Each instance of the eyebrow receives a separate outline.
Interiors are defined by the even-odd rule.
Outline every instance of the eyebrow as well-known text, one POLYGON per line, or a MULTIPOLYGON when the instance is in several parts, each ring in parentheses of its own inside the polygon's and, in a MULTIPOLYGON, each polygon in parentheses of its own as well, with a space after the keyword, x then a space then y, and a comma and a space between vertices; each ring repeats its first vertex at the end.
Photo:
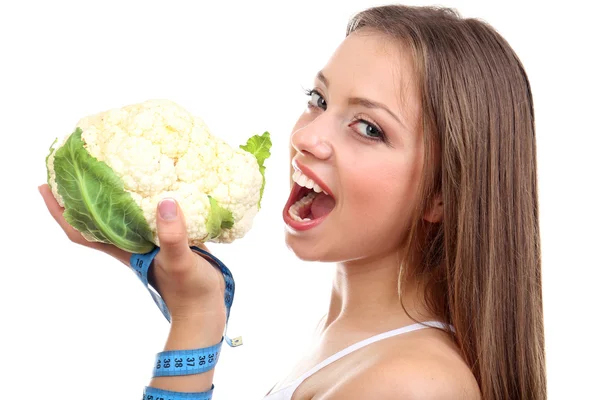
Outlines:
MULTIPOLYGON (((380 109, 386 112, 391 116, 399 123, 406 128, 406 124, 395 114, 391 111, 388 107, 381 103, 364 98, 354 97, 349 99, 348 103, 351 105, 357 105, 365 107, 371 109, 380 109)), ((324 75, 321 70, 317 73, 317 77, 327 88, 329 85, 329 81, 324 75)))
POLYGON ((396 114, 395 114, 388 108, 383 104, 363 98, 358 98, 354 97, 349 99, 349 105, 359 105, 367 108, 374 109, 380 109, 385 111, 391 116, 399 123, 403 126, 405 125, 396 114))
POLYGON ((317 78, 323 82, 326 87, 328 87, 329 86, 329 82, 327 78, 326 78, 322 72, 323 71, 319 71, 317 75, 317 78))

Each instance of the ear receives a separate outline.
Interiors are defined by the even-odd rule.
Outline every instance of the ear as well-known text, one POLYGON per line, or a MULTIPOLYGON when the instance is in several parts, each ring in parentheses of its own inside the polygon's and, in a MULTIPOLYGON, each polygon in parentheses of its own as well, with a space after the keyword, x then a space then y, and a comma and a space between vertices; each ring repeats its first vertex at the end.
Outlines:
POLYGON ((438 223, 442 220, 443 216, 443 203, 442 198, 440 193, 434 197, 432 202, 430 206, 426 211, 423 217, 425 220, 431 223, 438 223))

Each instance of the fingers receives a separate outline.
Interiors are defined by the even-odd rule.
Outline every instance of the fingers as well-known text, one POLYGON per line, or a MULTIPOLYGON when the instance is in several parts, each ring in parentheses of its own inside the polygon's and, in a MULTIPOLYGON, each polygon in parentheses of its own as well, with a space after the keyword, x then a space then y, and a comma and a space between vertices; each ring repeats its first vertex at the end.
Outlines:
MULTIPOLYGON (((180 208, 173 199, 165 199, 158 205, 157 222, 157 230, 161 249, 156 259, 163 265, 169 265, 172 269, 180 266, 184 268, 196 262, 194 254, 189 248, 185 220, 180 208)), ((59 205, 48 184, 37 187, 43 198, 47 208, 52 216, 72 242, 101 250, 118 259, 127 265, 130 254, 122 250, 106 244, 89 242, 74 228, 63 217, 64 208, 59 205)))
POLYGON ((185 267, 189 267, 190 263, 195 262, 195 256, 189 247, 185 219, 179 206, 175 200, 171 199, 164 199, 158 204, 157 211, 157 232, 161 250, 156 257, 161 265, 168 265, 175 269, 178 266, 185 267))
POLYGON ((63 230, 69 239, 74 243, 102 251, 122 262, 124 264, 129 266, 129 261, 131 254, 114 246, 105 243, 95 242, 90 242, 85 239, 82 234, 70 225, 63 216, 64 208, 59 205, 54 196, 50 188, 47 184, 42 184, 38 189, 51 215, 63 230))
POLYGON ((40 186, 39 185, 38 189, 43 198, 47 208, 54 219, 59 224, 70 240, 75 242, 80 243, 84 240, 80 233, 76 230, 67 222, 63 216, 64 208, 59 205, 54 196, 50 188, 47 184, 44 184, 40 186))
POLYGON ((62 219, 62 214, 64 210, 58 203, 55 198, 50 189, 49 185, 44 184, 37 187, 49 211, 56 221, 60 223, 60 219, 62 219))

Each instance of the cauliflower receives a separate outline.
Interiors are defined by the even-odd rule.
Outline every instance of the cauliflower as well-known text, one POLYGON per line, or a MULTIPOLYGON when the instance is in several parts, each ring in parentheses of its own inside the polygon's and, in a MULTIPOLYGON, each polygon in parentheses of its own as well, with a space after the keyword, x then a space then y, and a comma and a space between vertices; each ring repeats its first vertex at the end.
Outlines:
POLYGON ((77 123, 75 131, 60 142, 55 141, 46 160, 48 183, 58 203, 65 208, 64 216, 73 227, 82 233, 87 240, 110 243, 130 252, 143 253, 150 251, 159 244, 156 232, 156 206, 163 198, 170 197, 177 200, 185 215, 190 246, 208 241, 228 243, 242 237, 250 230, 253 220, 259 209, 264 187, 264 160, 270 156, 270 133, 253 136, 245 145, 236 150, 222 140, 212 135, 204 122, 173 102, 165 100, 150 100, 145 102, 103 112, 83 118, 77 123))

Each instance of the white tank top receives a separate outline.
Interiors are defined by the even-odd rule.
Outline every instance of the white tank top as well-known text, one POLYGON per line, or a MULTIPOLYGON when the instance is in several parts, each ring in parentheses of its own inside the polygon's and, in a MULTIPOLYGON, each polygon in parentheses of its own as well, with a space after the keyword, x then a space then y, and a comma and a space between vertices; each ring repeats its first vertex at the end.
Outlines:
POLYGON ((295 391, 303 381, 323 368, 345 356, 366 346, 375 342, 391 337, 418 330, 433 327, 443 329, 449 326, 437 321, 427 321, 429 322, 418 323, 407 326, 379 334, 366 339, 352 345, 338 352, 319 363, 288 385, 272 393, 270 393, 262 400, 291 400, 295 391))

